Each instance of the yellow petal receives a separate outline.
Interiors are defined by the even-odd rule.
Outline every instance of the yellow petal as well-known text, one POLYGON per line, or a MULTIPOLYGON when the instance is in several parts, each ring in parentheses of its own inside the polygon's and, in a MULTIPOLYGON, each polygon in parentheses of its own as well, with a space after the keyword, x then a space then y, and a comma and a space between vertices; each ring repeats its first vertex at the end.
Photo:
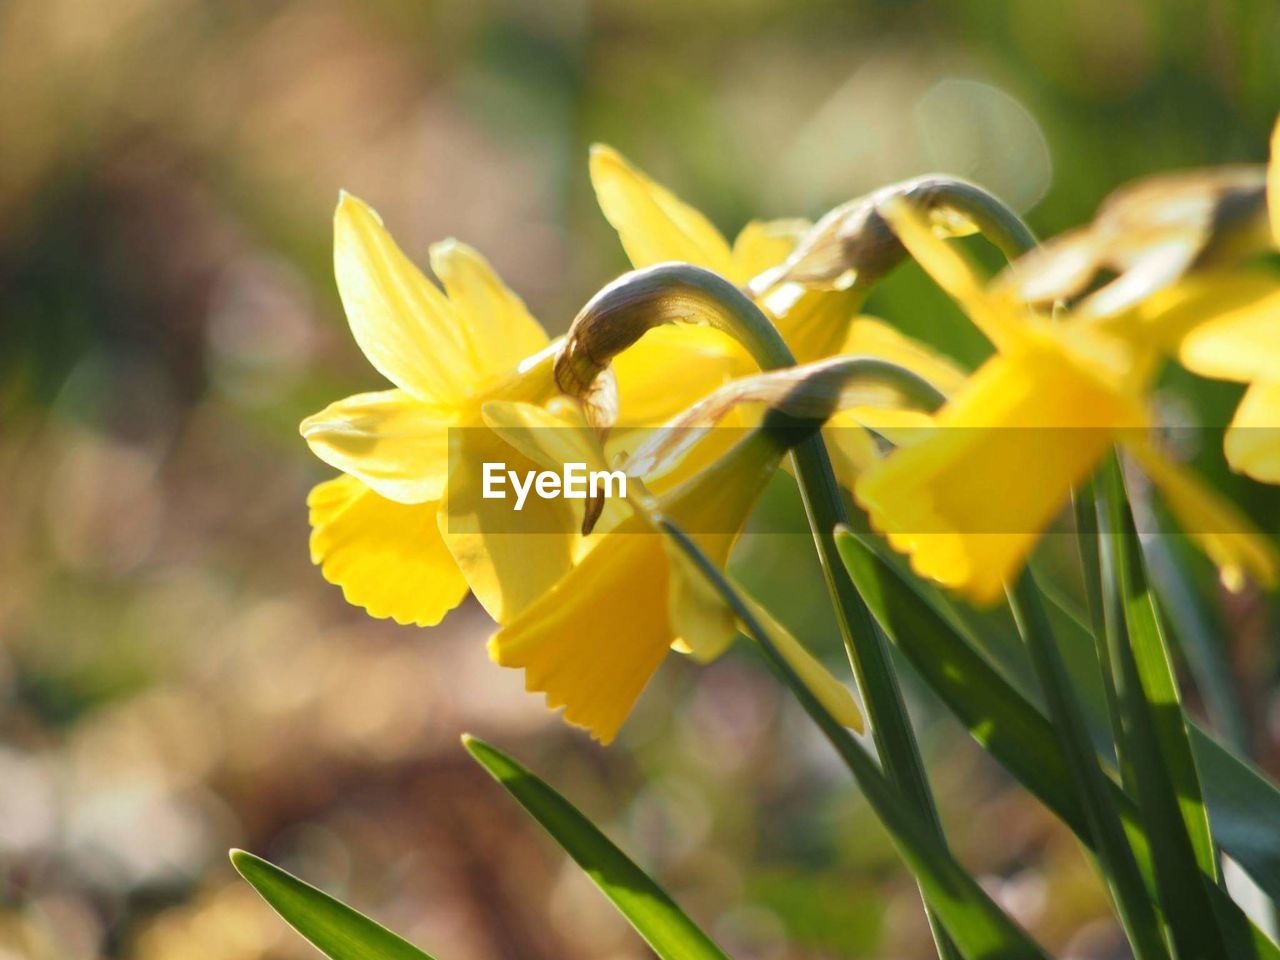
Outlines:
POLYGON ((982 279, 960 251, 939 238, 924 218, 914 210, 906 200, 899 197, 885 202, 880 211, 911 256, 950 297, 955 300, 969 318, 1000 351, 1007 350, 1020 341, 1026 320, 1015 307, 1011 299, 988 292, 982 279))
POLYGON ((637 269, 668 261, 680 261, 707 268, 726 276, 733 272, 733 257, 728 244, 718 230, 699 212, 631 166, 618 152, 598 143, 590 152, 590 174, 600 208, 619 236, 632 265, 637 269))
POLYGON ((1240 293, 1235 293, 1223 277, 1217 289, 1219 300, 1216 307, 1212 300, 1205 304, 1205 320, 1192 328, 1182 339, 1179 348, 1179 359, 1188 369, 1207 377, 1247 382, 1255 380, 1280 381, 1280 284, 1269 278, 1239 278, 1236 283, 1240 293))
POLYGON ((709 327, 672 325, 651 329, 635 344, 617 356, 613 364, 619 391, 619 428, 659 425, 741 373, 753 370, 754 366, 744 350, 727 334, 709 327))
POLYGON ((660 534, 644 532, 644 523, 637 516, 623 528, 605 536, 592 552, 557 585, 496 633, 489 643, 490 656, 502 666, 524 668, 526 689, 545 693, 548 708, 565 707, 564 720, 588 730, 595 739, 610 743, 674 640, 667 613, 667 561, 660 534))
MULTIPOLYGON (((604 471, 617 475, 620 471, 610 466, 595 430, 589 426, 580 408, 566 397, 550 405, 550 409, 527 403, 503 401, 492 401, 483 405, 482 412, 486 425, 505 441, 531 461, 546 469, 559 473, 566 464, 581 464, 588 473, 604 471)), ((592 529, 604 534, 633 512, 629 500, 622 497, 620 482, 611 480, 613 493, 599 501, 581 500, 569 501, 574 513, 576 529, 581 529, 581 518, 588 505, 596 506, 600 512, 593 517, 592 529)), ((575 559, 590 549, 591 544, 585 541, 575 549, 575 559)), ((628 497, 635 495, 633 482, 627 489, 628 497)))
POLYGON ((530 403, 506 401, 491 401, 483 405, 482 414, 485 424, 505 441, 529 459, 547 469, 559 472, 566 463, 583 463, 591 470, 607 469, 599 439, 579 411, 575 407, 560 408, 555 411, 530 403))
POLYGON ((378 618, 392 618, 399 624, 435 625, 465 598, 468 588, 437 531, 438 502, 404 505, 385 499, 351 476, 342 476, 315 486, 308 498, 311 527, 310 549, 313 563, 319 564, 326 581, 341 586, 346 600, 378 618))
MULTIPOLYGON (((737 634, 737 620, 732 610, 684 551, 670 538, 664 537, 670 573, 668 594, 669 620, 673 634, 678 637, 681 651, 690 653, 699 662, 706 663, 720 656, 731 644, 737 634)), ((703 551, 721 570, 725 566, 735 535, 704 535, 695 539, 703 551)))
POLYGON ((854 484, 857 497, 869 511, 871 520, 896 549, 908 553, 916 572, 960 591, 979 603, 994 603, 1002 594, 1004 582, 1016 575, 1043 529, 1066 502, 1071 486, 1088 474, 1112 442, 1115 429, 1142 424, 1142 411, 1127 396, 1113 392, 1049 344, 990 359, 938 416, 936 429, 910 447, 900 448, 868 471, 854 484))
POLYGON ((872 356, 889 361, 915 373, 947 395, 955 394, 965 382, 966 373, 956 362, 923 343, 906 336, 885 322, 866 316, 858 316, 849 326, 847 335, 837 352, 842 355, 872 356))
POLYGON ((874 466, 880 458, 877 443, 864 427, 856 409, 837 414, 831 419, 823 433, 838 481, 847 489, 852 490, 859 476, 874 466))
MULTIPOLYGON (((755 502, 776 469, 784 451, 773 439, 759 432, 747 433, 727 452, 694 477, 658 496, 658 509, 689 535, 714 567, 726 569, 731 550, 755 502)), ((698 659, 706 661, 720 655, 736 634, 736 619, 723 599, 680 548, 672 542, 667 548, 672 555, 670 599, 672 628, 698 659)))
POLYGON ((774 619, 766 609, 739 588, 739 592, 754 616, 766 631, 778 651, 810 691, 838 722, 861 733, 864 729, 863 715, 851 691, 833 677, 827 669, 783 626, 774 619))
POLYGON ((542 469, 481 424, 453 430, 452 471, 440 517, 441 535, 475 595, 492 618, 502 624, 545 593, 570 569, 580 536, 581 514, 573 509, 576 501, 540 497, 531 491, 519 512, 514 509, 514 496, 501 499, 483 497, 483 463, 498 463, 521 474, 542 469))
POLYGON ((767 221, 750 221, 740 232, 734 242, 732 250, 732 272, 726 276, 735 283, 743 284, 763 272, 779 265, 791 254, 800 238, 810 226, 809 221, 795 219, 767 221))
POLYGON ((408 504, 441 499, 448 474, 448 429, 457 419, 451 408, 427 405, 400 389, 351 396, 302 421, 301 432, 313 452, 329 465, 355 476, 385 498, 408 504))
POLYGON ((1225 455, 1232 469, 1265 483, 1280 484, 1280 381, 1255 383, 1245 393, 1224 439, 1225 455))
POLYGON ((865 297, 861 289, 837 290, 816 290, 804 288, 797 284, 784 284, 770 292, 763 302, 764 309, 775 319, 775 324, 799 363, 809 363, 837 354, 865 297))
POLYGON ((1243 585, 1243 577, 1246 572, 1267 588, 1274 586, 1280 560, 1272 543, 1232 504, 1201 482, 1193 472, 1167 457, 1147 442, 1129 442, 1126 447, 1139 461, 1184 531, 1192 537, 1218 567, 1224 584, 1230 589, 1237 590, 1243 585))
POLYGON ((1280 119, 1278 119, 1272 133, 1270 151, 1270 162, 1268 168, 1266 191, 1273 242, 1280 248, 1280 119))
MULTIPOLYGON (((745 433, 730 450, 693 477, 659 496, 659 505, 662 513, 699 541, 705 535, 737 535, 760 493, 776 471, 785 450, 772 438, 759 430, 745 433)), ((727 546, 709 540, 700 544, 714 562, 727 560, 727 546)))
POLYGON ((342 302, 355 340, 374 367, 396 385, 428 404, 458 406, 483 378, 473 359, 464 325, 447 299, 410 261, 387 232, 377 214, 363 202, 343 192, 335 216, 335 273, 342 302))
POLYGON ((471 247, 454 239, 431 245, 429 256, 432 269, 444 285, 451 303, 464 326, 474 368, 486 377, 498 376, 514 369, 524 359, 547 347, 548 339, 540 324, 532 317, 521 299, 503 283, 486 259, 471 247))
MULTIPOLYGON (((922 436, 933 423, 931 416, 918 411, 866 406, 860 406, 843 412, 833 417, 824 432, 839 482, 851 490, 857 478, 880 458, 876 442, 864 428, 874 429, 897 445, 907 445, 922 436)), ((888 360, 917 374, 948 395, 957 392, 965 382, 965 374, 955 363, 927 346, 906 336, 882 321, 868 316, 859 316, 843 324, 843 339, 830 352, 846 356, 868 356, 888 360)), ((818 295, 834 299, 842 294, 826 293, 818 295)))

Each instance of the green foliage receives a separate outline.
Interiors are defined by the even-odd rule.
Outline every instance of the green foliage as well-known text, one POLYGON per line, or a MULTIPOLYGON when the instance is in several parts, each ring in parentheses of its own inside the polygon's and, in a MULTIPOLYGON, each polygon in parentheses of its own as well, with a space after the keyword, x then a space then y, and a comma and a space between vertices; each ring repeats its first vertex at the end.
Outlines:
POLYGON ((475 737, 465 736, 462 743, 475 760, 540 824, 590 878, 662 959, 671 960, 725 960, 725 954, 675 903, 658 884, 647 875, 566 799, 508 755, 475 737))
POLYGON ((919 884, 929 908, 939 920, 962 957, 984 960, 1043 957, 1041 949, 992 899, 954 857, 934 827, 906 800, 900 788, 890 781, 851 734, 831 716, 782 656, 745 602, 689 537, 668 522, 664 527, 733 610, 751 638, 758 644, 768 661, 846 764, 879 818, 893 838, 901 856, 919 884))
MULTIPOLYGON (((1027 789, 1063 820, 1090 849, 1097 843, 1053 725, 1027 695, 1005 677, 1018 671, 1000 672, 958 627, 956 613, 935 608, 950 603, 935 591, 921 591, 849 531, 836 534, 841 555, 880 625, 909 663, 979 742, 1027 789), (867 575, 872 569, 880 572, 874 580, 867 575)), ((1280 791, 1191 722, 1188 737, 1202 781, 1216 838, 1272 897, 1280 895, 1280 886, 1275 885, 1275 823, 1280 822, 1280 791)), ((1245 917, 1223 888, 1206 876, 1205 889, 1233 956, 1280 958, 1280 950, 1245 917)), ((1135 802, 1108 775, 1106 804, 1118 815, 1154 903, 1156 896, 1152 846, 1135 802)))
POLYGON ((243 850, 233 850, 230 854, 232 863, 241 875, 283 919, 331 960, 433 960, 430 956, 355 910, 276 866, 243 850))

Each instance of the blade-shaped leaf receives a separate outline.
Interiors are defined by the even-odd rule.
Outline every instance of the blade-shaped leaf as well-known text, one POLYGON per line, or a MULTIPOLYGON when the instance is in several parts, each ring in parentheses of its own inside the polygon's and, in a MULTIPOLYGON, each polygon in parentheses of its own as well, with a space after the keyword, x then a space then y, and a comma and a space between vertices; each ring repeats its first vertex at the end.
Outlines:
POLYGON ((1053 728, 1085 814, 1093 844, 1121 920, 1136 955, 1140 960, 1169 957, 1157 916, 1110 791, 1108 781, 1099 764, 1084 717, 1045 614, 1039 593, 1029 572, 1024 574, 1009 594, 1010 606, 1037 671, 1053 723, 1053 728))
POLYGON ((828 712, 782 655, 748 605, 688 536, 667 521, 661 526, 683 550, 731 608, 750 637, 757 643, 770 665, 792 692, 844 761, 919 884, 929 906, 962 956, 977 960, 1045 957, 1038 945, 996 905, 974 878, 958 863, 936 831, 890 781, 846 728, 828 712))
POLYGON ((242 850, 231 850, 230 858, 237 871, 285 921, 331 960, 431 960, 430 956, 367 917, 267 861, 242 850))
POLYGON ((1187 564, 1204 558, 1190 556, 1190 548, 1175 535, 1163 532, 1155 536, 1140 538, 1151 583, 1161 607, 1168 612, 1167 624, 1185 658, 1212 724, 1232 747, 1245 752, 1250 739, 1246 720, 1231 678, 1225 647, 1220 638, 1224 635, 1221 623, 1205 597, 1199 592, 1187 564))
POLYGON ((1113 458, 1104 466, 1099 503, 1104 593, 1115 591, 1114 601, 1119 611, 1104 618, 1123 730, 1122 737, 1140 811, 1149 833, 1160 901, 1180 956, 1216 956, 1223 948, 1216 923, 1206 922, 1213 914, 1207 899, 1204 874, 1217 881, 1216 858, 1176 683, 1142 560, 1141 552, 1118 461, 1113 458))
POLYGON ((1255 882, 1274 900, 1280 900, 1280 810, 1280 789, 1251 765, 1234 754, 1194 722, 1190 727, 1191 745, 1200 771, 1212 828, 1219 845, 1246 869, 1255 882))
MULTIPOLYGON (((820 436, 813 436, 792 450, 802 498, 844 644, 870 721, 871 733, 888 778, 921 813, 939 840, 945 842, 940 818, 885 637, 880 634, 866 606, 839 563, 833 536, 835 529, 849 519, 826 447, 820 436)), ((957 960, 955 947, 939 929, 939 922, 931 908, 925 908, 940 959, 957 960)))
POLYGON ((727 960, 720 948, 681 910, 662 888, 638 867, 591 822, 555 790, 502 751, 470 735, 463 736, 463 744, 471 755, 551 836, 584 871, 661 958, 672 960, 727 960))
MULTIPOLYGON (((881 627, 906 661, 996 760, 1087 844, 1093 844, 1088 825, 1051 725, 1037 706, 979 651, 956 625, 959 617, 951 610, 948 617, 934 607, 947 599, 933 591, 920 592, 849 530, 836 534, 841 556, 881 627), (879 566, 880 576, 871 579, 861 575, 872 564, 879 566)), ((1202 772, 1216 837, 1248 869, 1266 890, 1268 881, 1280 887, 1275 865, 1280 863, 1280 844, 1273 825, 1280 821, 1280 791, 1193 724, 1191 741, 1202 772)), ((1218 886, 1210 890, 1219 922, 1236 932, 1231 955, 1280 960, 1280 951, 1218 886)), ((1149 886, 1153 884, 1149 849, 1132 800, 1112 781, 1109 789, 1149 886)))

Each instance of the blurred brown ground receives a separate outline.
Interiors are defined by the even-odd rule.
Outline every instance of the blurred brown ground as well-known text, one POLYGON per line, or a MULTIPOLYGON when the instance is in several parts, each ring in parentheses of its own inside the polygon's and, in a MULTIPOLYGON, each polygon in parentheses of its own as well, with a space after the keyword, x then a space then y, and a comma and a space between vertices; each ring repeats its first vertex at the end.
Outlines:
MULTIPOLYGON (((488 621, 470 604, 431 632, 374 621, 348 606, 308 562, 304 495, 326 473, 297 438, 296 421, 333 398, 379 385, 346 333, 329 271, 330 215, 340 186, 367 198, 420 262, 429 242, 454 234, 482 249, 554 333, 598 286, 625 266, 615 239, 594 209, 584 168, 588 142, 609 140, 732 230, 752 215, 810 214, 890 180, 941 167, 982 181, 1034 216, 1045 231, 1083 220, 1108 189, 1131 176, 1171 166, 1259 158, 1274 110, 1277 14, 1265 4, 1156 5, 997 3, 969 12, 917 3, 499 3, 10 0, 0 8, 0 958, 248 960, 313 955, 233 874, 224 853, 233 844, 270 857, 444 958, 627 958, 647 953, 607 904, 457 748, 468 729, 510 748, 593 815, 740 958, 929 956, 916 894, 858 795, 753 659, 732 657, 706 670, 669 664, 614 748, 604 752, 565 727, 483 654, 488 621)), ((1077 957, 1115 956, 1115 932, 1084 857, 1059 827, 923 700, 920 725, 950 831, 962 856, 1051 949, 1077 957)), ((1233 613, 1242 641, 1237 664, 1264 750, 1275 669, 1270 613, 1259 603, 1233 613)), ((879 307, 966 360, 974 348, 940 298, 911 277, 887 292, 879 307)), ((839 660, 809 582, 777 587, 791 620, 839 660)), ((804 538, 745 553, 764 580, 807 572, 804 538)))

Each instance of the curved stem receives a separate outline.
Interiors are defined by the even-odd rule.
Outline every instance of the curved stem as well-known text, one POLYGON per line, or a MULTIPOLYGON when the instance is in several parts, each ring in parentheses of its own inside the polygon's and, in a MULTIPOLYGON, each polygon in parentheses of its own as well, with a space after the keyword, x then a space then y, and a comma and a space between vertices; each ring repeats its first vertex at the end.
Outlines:
POLYGON ((889 201, 901 199, 930 220, 948 225, 955 235, 978 231, 1011 261, 1036 246, 1036 237, 1018 215, 996 197, 974 184, 952 177, 931 175, 895 183, 833 209, 808 231, 785 262, 755 277, 749 285, 753 295, 761 296, 781 283, 792 281, 800 284, 841 286, 849 282, 867 291, 907 257, 907 251, 879 210, 889 201))
POLYGON ((959 179, 943 177, 923 177, 908 195, 918 200, 926 211, 933 212, 943 210, 957 214, 967 220, 1011 262, 1037 245, 1037 239, 1025 222, 999 199, 977 185, 959 179))
POLYGON ((621 352, 638 341, 649 329, 671 323, 705 324, 728 333, 748 350, 763 371, 793 366, 796 360, 769 318, 736 286, 713 271, 683 263, 668 263, 626 273, 601 289, 578 313, 568 331, 554 367, 556 383, 565 392, 579 397, 621 352))
POLYGON ((992 899, 953 857, 944 840, 921 813, 902 803, 902 797, 866 752, 811 691, 778 648, 752 609, 693 541, 669 519, 660 524, 737 616, 749 638, 754 640, 777 675, 785 683, 846 764, 890 834, 901 855, 924 889, 932 889, 938 896, 939 915, 950 918, 958 942, 967 949, 967 956, 997 956, 1012 958, 1044 958, 1044 952, 992 899))

